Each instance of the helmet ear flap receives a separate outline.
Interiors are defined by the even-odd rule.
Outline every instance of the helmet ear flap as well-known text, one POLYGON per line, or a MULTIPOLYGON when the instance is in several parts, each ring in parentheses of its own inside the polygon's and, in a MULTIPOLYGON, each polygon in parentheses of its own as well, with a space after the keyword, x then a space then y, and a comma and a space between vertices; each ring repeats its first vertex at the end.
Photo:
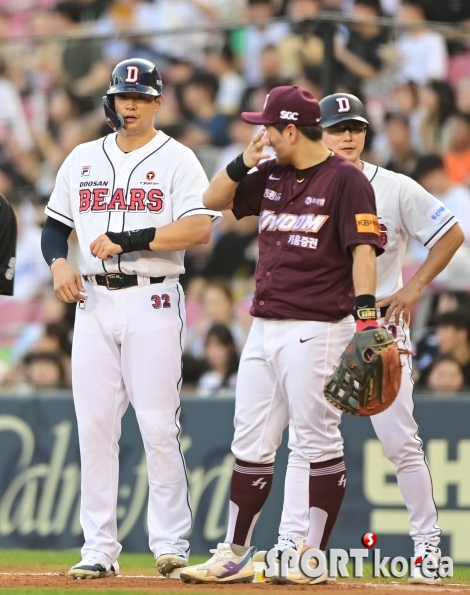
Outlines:
POLYGON ((121 115, 115 112, 114 98, 111 94, 111 96, 105 95, 102 99, 107 123, 112 129, 112 130, 116 132, 123 128, 124 124, 124 121, 121 115))
POLYGON ((114 111, 115 111, 115 99, 113 95, 106 95, 108 102, 109 107, 114 111))

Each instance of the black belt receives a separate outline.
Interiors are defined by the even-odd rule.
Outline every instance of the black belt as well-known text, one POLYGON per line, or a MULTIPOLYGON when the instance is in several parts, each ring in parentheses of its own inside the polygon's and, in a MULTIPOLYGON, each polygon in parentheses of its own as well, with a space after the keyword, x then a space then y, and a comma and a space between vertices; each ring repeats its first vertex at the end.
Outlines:
MULTIPOLYGON (((117 290, 131 287, 138 286, 138 275, 130 275, 119 273, 111 273, 104 275, 95 275, 96 284, 100 286, 104 286, 109 290, 117 290)), ((160 277, 150 277, 150 284, 160 283, 164 282, 166 276, 160 277)), ((89 276, 83 274, 83 278, 86 282, 90 281, 89 276)))

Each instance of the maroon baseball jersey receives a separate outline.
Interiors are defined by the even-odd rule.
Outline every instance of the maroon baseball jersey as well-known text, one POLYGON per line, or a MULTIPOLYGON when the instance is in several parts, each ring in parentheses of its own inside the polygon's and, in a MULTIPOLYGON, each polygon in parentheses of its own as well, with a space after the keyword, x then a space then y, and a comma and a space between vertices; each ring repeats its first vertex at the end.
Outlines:
POLYGON ((375 245, 377 255, 383 253, 373 188, 360 170, 339 156, 333 155, 325 161, 306 170, 297 170, 292 166, 281 166, 274 160, 266 161, 241 181, 235 194, 233 211, 237 219, 252 215, 259 215, 259 260, 256 272, 256 289, 251 310, 251 315, 263 318, 333 321, 342 319, 353 311, 354 296, 351 247, 360 244, 375 245))

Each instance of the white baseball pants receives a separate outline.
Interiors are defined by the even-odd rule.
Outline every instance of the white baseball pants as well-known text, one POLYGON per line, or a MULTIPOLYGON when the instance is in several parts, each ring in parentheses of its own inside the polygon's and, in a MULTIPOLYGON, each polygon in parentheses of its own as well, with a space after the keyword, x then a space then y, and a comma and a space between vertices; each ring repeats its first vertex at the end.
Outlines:
POLYGON ((282 434, 290 419, 297 437, 294 449, 299 455, 309 461, 323 462, 341 456, 343 452, 343 441, 338 428, 341 419, 340 412, 327 401, 323 394, 323 388, 326 380, 333 372, 342 353, 354 334, 355 324, 352 315, 343 320, 332 323, 313 321, 254 319, 241 359, 238 375, 236 391, 235 433, 232 445, 233 454, 240 460, 256 463, 271 463, 282 440, 282 434))
MULTIPOLYGON (((395 465, 398 484, 407 507, 412 528, 410 535, 416 544, 427 540, 435 546, 439 546, 441 530, 436 526, 437 512, 433 498, 431 476, 422 447, 422 442, 418 436, 418 426, 413 417, 413 387, 411 361, 410 356, 402 356, 402 378, 400 390, 395 402, 386 410, 370 418, 378 438, 383 444, 385 455, 395 465)), ((303 537, 307 536, 309 512, 308 503, 309 459, 299 456, 295 429, 290 425, 289 438, 289 447, 292 451, 289 456, 285 485, 284 503, 279 531, 281 536, 290 534, 303 537)), ((396 329, 398 346, 411 349, 410 333, 407 324, 402 320, 396 329)), ((380 325, 384 322, 381 318, 380 325)))
POLYGON ((95 556, 108 568, 117 560, 122 547, 117 540, 117 522, 116 513, 119 467, 118 458, 122 416, 131 402, 135 410, 146 454, 149 480, 148 521, 150 550, 156 555, 173 552, 187 556, 190 544, 181 537, 191 529, 191 520, 185 466, 179 443, 179 425, 182 345, 185 333, 185 315, 184 296, 180 285, 174 282, 148 285, 113 291, 85 282, 87 298, 84 310, 77 306, 72 355, 73 393, 78 425, 81 462, 81 522, 85 538, 81 557, 95 556))

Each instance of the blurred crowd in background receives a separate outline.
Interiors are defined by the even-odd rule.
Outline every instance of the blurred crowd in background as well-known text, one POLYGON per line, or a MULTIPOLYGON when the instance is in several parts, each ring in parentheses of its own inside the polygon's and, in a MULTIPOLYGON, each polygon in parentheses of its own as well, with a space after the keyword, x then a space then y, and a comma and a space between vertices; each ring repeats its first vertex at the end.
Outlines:
MULTIPOLYGON (((75 306, 60 303, 52 291, 51 276, 39 250, 44 207, 53 188, 58 167, 76 145, 109 134, 101 104, 113 65, 126 58, 141 57, 155 61, 163 76, 164 102, 155 125, 195 151, 210 178, 244 149, 255 131, 238 117, 241 111, 261 111, 268 90, 280 84, 299 84, 320 100, 324 95, 326 61, 332 68, 334 85, 331 91, 355 93, 364 101, 370 118, 364 160, 412 177, 446 204, 459 220, 467 240, 446 270, 433 282, 412 312, 416 388, 442 395, 470 391, 470 33, 470 2, 464 0, 111 0, 0 0, 0 190, 14 207, 20 225, 14 298, 0 298, 0 391, 21 394, 70 388, 70 360, 75 306), (393 24, 379 24, 373 19, 393 15, 393 24), (318 19, 326 12, 335 20, 318 19), (363 22, 347 22, 347 16, 363 22)), ((257 218, 237 222, 229 212, 222 223, 215 228, 212 243, 187 251, 185 275, 181 279, 186 293, 188 332, 184 362, 183 391, 193 391, 202 397, 233 393, 240 354, 252 320, 249 313, 257 258, 257 218)), ((426 258, 427 250, 413 240, 408 248, 404 273, 405 282, 426 258)), ((70 258, 76 263, 76 245, 71 235, 70 258)))

